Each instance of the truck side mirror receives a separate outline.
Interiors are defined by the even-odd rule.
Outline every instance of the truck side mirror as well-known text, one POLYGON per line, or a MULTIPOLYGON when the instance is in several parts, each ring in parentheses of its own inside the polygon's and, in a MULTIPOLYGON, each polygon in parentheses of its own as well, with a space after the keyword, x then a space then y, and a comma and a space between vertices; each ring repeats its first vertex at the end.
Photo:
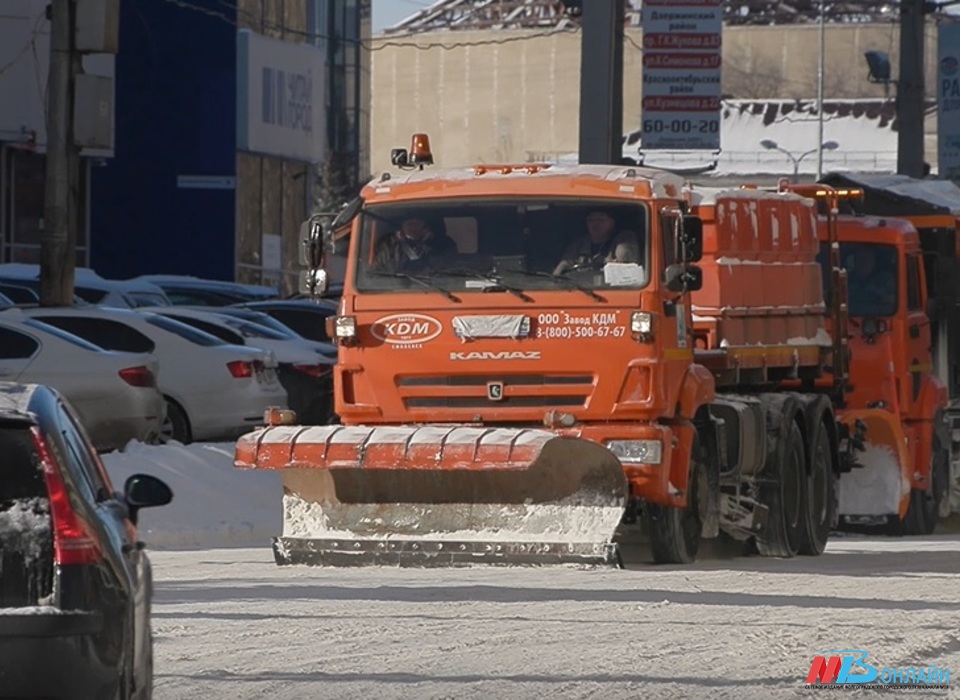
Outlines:
POLYGON ((690 215, 683 215, 681 225, 681 254, 683 262, 692 263, 700 261, 703 254, 703 226, 702 221, 699 217, 690 215))
POLYGON ((690 291, 696 291, 702 288, 703 282, 703 274, 701 268, 695 265, 677 264, 673 264, 666 267, 663 277, 665 286, 668 290, 680 293, 690 291))
POLYGON ((300 265, 306 269, 302 271, 299 277, 299 292, 321 297, 326 291, 328 286, 328 276, 326 270, 327 255, 329 235, 329 229, 325 226, 322 218, 314 216, 302 224, 300 230, 300 265))
POLYGON ((320 220, 316 218, 312 218, 300 225, 300 265, 308 268, 323 268, 326 261, 326 237, 324 228, 320 220))

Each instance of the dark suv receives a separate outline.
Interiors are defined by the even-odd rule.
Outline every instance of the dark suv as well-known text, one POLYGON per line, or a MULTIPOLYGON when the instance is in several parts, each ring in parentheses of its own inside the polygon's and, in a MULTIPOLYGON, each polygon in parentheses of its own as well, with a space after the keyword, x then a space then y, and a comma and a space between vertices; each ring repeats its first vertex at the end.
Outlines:
POLYGON ((72 409, 58 392, 47 386, 0 383, 0 697, 104 698, 108 700, 151 697, 153 668, 150 617, 152 578, 149 560, 136 531, 138 509, 168 504, 173 495, 165 483, 149 475, 131 475, 122 493, 115 492, 104 468, 72 409))

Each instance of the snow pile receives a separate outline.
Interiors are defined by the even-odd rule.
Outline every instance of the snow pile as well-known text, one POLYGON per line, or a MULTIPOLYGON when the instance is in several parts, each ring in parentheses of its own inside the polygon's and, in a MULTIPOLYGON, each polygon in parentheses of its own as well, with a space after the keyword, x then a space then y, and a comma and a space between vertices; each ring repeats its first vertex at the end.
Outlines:
POLYGON ((49 501, 45 498, 34 498, 30 499, 17 499, 7 508, 0 511, 0 552, 20 552, 26 561, 32 561, 41 555, 44 543, 51 539, 51 526, 49 514, 49 501))
POLYGON ((839 511, 841 515, 897 515, 901 498, 909 493, 910 483, 903 475, 897 458, 888 446, 868 443, 857 459, 861 466, 841 475, 839 483, 839 511))
POLYGON ((150 474, 163 480, 173 491, 173 501, 167 506, 141 510, 139 524, 140 537, 150 548, 163 549, 212 548, 242 546, 269 546, 271 538, 280 534, 282 523, 282 489, 278 472, 236 469, 233 465, 234 443, 198 443, 185 446, 175 442, 162 446, 153 446, 133 442, 124 451, 103 455, 103 461, 116 489, 122 489, 127 478, 136 473, 150 474))
POLYGON ((611 505, 600 495, 592 504, 574 496, 552 504, 418 503, 399 503, 386 507, 382 504, 340 504, 335 508, 325 508, 321 504, 304 500, 294 495, 284 495, 283 502, 285 517, 284 536, 307 538, 348 538, 359 537, 379 540, 402 539, 412 537, 429 541, 508 542, 553 542, 593 544, 611 542, 623 515, 623 508, 615 503, 611 505), (389 517, 389 527, 384 517, 389 517))

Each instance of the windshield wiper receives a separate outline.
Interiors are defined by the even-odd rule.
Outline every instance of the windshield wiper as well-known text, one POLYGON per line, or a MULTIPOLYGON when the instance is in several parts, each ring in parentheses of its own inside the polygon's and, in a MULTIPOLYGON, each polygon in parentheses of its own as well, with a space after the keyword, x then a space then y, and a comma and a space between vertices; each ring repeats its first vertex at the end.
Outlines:
POLYGON ((367 274, 411 280, 427 288, 442 294, 453 302, 460 303, 461 299, 456 296, 449 290, 436 283, 431 281, 427 278, 420 276, 402 272, 395 272, 376 270, 367 270, 367 274))
POLYGON ((483 291, 502 289, 516 296, 526 302, 532 303, 534 300, 521 289, 507 284, 499 275, 492 272, 482 272, 474 270, 464 269, 455 269, 453 270, 442 270, 437 273, 441 275, 447 275, 461 277, 465 277, 492 282, 496 286, 485 288, 483 291))
POLYGON ((564 283, 569 289, 575 289, 584 293, 599 302, 604 302, 607 300, 592 289, 565 277, 546 272, 525 270, 508 270, 504 272, 513 273, 526 276, 547 278, 564 283))

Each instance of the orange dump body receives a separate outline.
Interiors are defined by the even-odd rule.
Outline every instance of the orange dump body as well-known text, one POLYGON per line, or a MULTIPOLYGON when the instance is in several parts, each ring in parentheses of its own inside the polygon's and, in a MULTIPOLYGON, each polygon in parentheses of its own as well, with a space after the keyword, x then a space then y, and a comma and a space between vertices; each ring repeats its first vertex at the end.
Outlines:
POLYGON ((697 354, 709 367, 729 366, 731 358, 738 368, 763 368, 802 367, 817 371, 822 363, 823 348, 829 345, 830 339, 826 331, 821 269, 817 261, 818 243, 816 206, 813 201, 794 194, 749 190, 729 190, 704 199, 691 208, 704 222, 704 256, 699 264, 703 272, 703 287, 692 294, 697 354))

